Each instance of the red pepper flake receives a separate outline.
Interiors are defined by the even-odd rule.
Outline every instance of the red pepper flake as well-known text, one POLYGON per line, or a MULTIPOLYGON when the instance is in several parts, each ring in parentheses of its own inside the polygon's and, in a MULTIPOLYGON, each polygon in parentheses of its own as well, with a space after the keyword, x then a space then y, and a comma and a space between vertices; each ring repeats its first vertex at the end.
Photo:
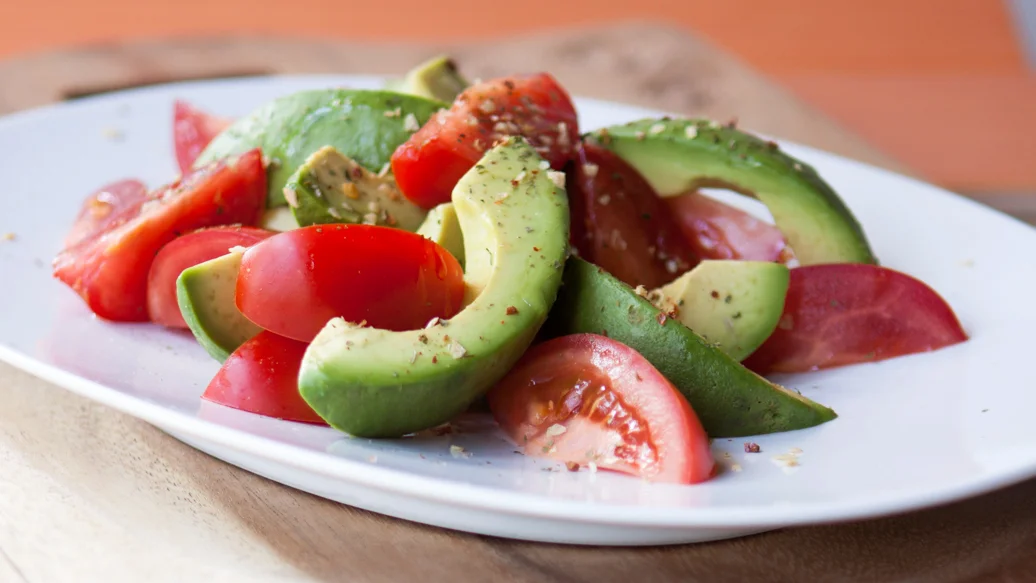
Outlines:
POLYGON ((533 250, 535 252, 539 252, 541 249, 539 247, 535 247, 534 245, 533 250))
POLYGON ((568 470, 569 471, 573 472, 577 472, 580 468, 580 464, 576 462, 568 461, 570 462, 565 462, 565 465, 568 470))
POLYGON ((435 355, 434 354, 431 360, 432 363, 435 364, 437 363, 437 356, 435 355))
POLYGON ((515 315, 519 313, 518 309, 514 306, 508 306, 506 309, 506 315, 515 315))
POLYGON ((760 453, 761 449, 757 443, 751 442, 744 442, 744 449, 745 453, 760 453))
POLYGON ((658 321, 659 325, 664 325, 666 322, 667 318, 666 314, 660 312, 656 318, 657 322, 658 321))
POLYGON ((711 295, 712 298, 717 299, 721 296, 720 295, 718 291, 713 290, 710 295, 711 295))

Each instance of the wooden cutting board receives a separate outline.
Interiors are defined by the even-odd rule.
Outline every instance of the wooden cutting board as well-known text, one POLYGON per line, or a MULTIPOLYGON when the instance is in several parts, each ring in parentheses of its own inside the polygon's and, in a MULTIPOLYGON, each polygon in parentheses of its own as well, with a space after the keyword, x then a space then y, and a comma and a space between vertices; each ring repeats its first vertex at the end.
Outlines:
MULTIPOLYGON (((1036 480, 952 506, 874 521, 786 530, 718 543, 638 549, 586 548, 518 542, 441 530, 368 513, 289 489, 210 458, 143 423, 90 402, 5 365, 0 369, 0 581, 584 581, 833 581, 1004 582, 1036 577, 1036 480)), ((0 113, 99 92, 152 83, 228 75, 318 72, 399 74, 426 56, 445 51, 454 54, 472 77, 548 68, 574 93, 721 119, 738 118, 745 126, 897 170, 904 169, 734 59, 679 30, 638 24, 552 33, 463 46, 366 45, 279 39, 203 39, 124 46, 89 47, 74 51, 37 55, 0 63, 0 113)))

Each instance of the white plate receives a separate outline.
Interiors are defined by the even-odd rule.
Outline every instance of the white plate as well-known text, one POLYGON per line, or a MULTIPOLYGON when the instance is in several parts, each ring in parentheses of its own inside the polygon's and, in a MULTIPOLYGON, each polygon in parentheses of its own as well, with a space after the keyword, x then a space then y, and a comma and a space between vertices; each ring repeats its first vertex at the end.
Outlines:
MULTIPOLYGON (((972 340, 934 353, 779 379, 836 410, 841 417, 817 428, 756 438, 764 453, 744 454, 743 439, 716 441, 713 452, 724 466, 739 464, 743 472, 726 471, 707 484, 690 487, 654 484, 621 475, 566 471, 555 464, 515 455, 486 417, 462 420, 462 433, 430 438, 374 441, 348 438, 332 430, 278 421, 200 403, 199 395, 219 366, 188 336, 148 326, 98 322, 71 291, 51 278, 49 266, 86 193, 117 178, 139 176, 155 187, 175 174, 171 134, 172 99, 181 96, 217 113, 239 116, 271 98, 304 88, 334 86, 375 87, 380 80, 368 77, 293 77, 218 81, 146 88, 22 113, 0 120, 1 233, 16 232, 15 242, 0 241, 0 358, 65 388, 148 421, 197 448, 262 476, 347 504, 419 522, 490 535, 551 542, 633 545, 704 541, 793 525, 864 518, 914 509, 984 492, 1036 475, 1036 370, 1031 364, 1036 315, 1030 300, 1036 285, 1036 231, 1008 217, 930 186, 808 148, 785 144, 788 151, 815 165, 858 215, 883 263, 921 278, 949 299, 972 340), (799 447, 801 465, 790 470, 772 463, 772 457, 799 447), (462 445, 472 457, 452 458, 449 445, 462 445)), ((654 114, 646 110, 583 99, 577 102, 585 129, 654 114)))

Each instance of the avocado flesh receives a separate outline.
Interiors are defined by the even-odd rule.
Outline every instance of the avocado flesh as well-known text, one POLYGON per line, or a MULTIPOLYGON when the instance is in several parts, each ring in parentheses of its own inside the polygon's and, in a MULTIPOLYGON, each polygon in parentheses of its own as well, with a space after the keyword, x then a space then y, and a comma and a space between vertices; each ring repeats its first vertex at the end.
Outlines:
POLYGON ((540 156, 521 138, 510 138, 493 148, 459 181, 451 198, 463 233, 465 253, 465 307, 448 321, 430 323, 425 329, 400 332, 358 327, 338 318, 331 320, 312 342, 304 356, 299 378, 300 393, 313 409, 334 428, 359 437, 394 437, 433 427, 451 419, 490 389, 518 360, 536 336, 557 295, 568 245, 569 208, 561 180, 552 180, 549 171, 539 170, 540 156))
POLYGON ((423 62, 406 73, 402 79, 391 80, 386 84, 386 88, 397 91, 446 102, 451 102, 471 84, 460 74, 454 61, 445 55, 440 55, 423 62))
POLYGON ((626 284, 587 262, 572 256, 567 262, 563 284, 545 330, 552 336, 580 333, 595 333, 610 337, 635 349, 656 367, 688 400, 710 437, 739 437, 795 430, 815 426, 836 418, 835 412, 796 393, 772 383, 750 371, 677 321, 668 317, 626 284))
POLYGON ((783 312, 790 274, 787 267, 777 263, 758 261, 726 261, 706 260, 670 283, 648 294, 648 299, 663 312, 675 315, 676 319, 733 359, 741 362, 759 347, 776 329, 783 312))
POLYGON ((276 207, 265 210, 259 221, 259 227, 268 230, 282 232, 292 230, 298 228, 299 226, 290 208, 286 207, 276 207))
POLYGON ((439 244, 452 254, 462 266, 464 262, 464 247, 462 229, 453 203, 444 203, 434 207, 429 211, 425 220, 418 229, 417 233, 439 244))
POLYGON ((235 298, 237 279, 243 251, 235 250, 225 255, 185 269, 177 279, 177 298, 181 312, 189 328, 199 342, 212 357, 221 362, 225 361, 233 351, 262 330, 237 310, 235 298))
POLYGON ((326 146, 313 153, 288 180, 285 187, 285 196, 298 225, 305 227, 316 224, 343 223, 357 223, 395 227, 413 232, 422 224, 427 212, 409 201, 403 196, 391 175, 372 173, 331 146, 326 146))
POLYGON ((417 96, 382 90, 323 89, 302 91, 276 99, 260 107, 247 116, 238 120, 212 140, 194 164, 195 169, 222 158, 258 147, 270 162, 268 166, 268 208, 286 205, 283 189, 289 178, 309 156, 324 146, 331 146, 369 170, 377 173, 388 163, 394 150, 405 141, 439 109, 447 107, 445 103, 417 96))
POLYGON ((625 125, 609 127, 590 135, 594 141, 611 150, 641 173, 662 197, 675 196, 703 187, 726 188, 756 198, 765 204, 802 265, 830 263, 877 263, 860 224, 842 200, 812 167, 780 151, 776 145, 728 126, 720 126, 707 120, 667 119, 644 119, 625 125))

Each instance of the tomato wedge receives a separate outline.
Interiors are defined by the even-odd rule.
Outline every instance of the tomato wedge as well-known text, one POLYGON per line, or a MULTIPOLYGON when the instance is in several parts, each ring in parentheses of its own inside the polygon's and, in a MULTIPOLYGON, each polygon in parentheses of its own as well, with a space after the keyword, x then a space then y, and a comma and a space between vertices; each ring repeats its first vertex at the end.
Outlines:
POLYGON ((108 230, 63 251, 54 259, 53 274, 82 297, 93 312, 100 317, 115 321, 144 321, 148 320, 147 303, 148 272, 156 255, 162 247, 183 233, 205 227, 232 224, 256 224, 265 204, 266 176, 261 153, 254 150, 237 158, 220 161, 191 173, 181 180, 150 195, 126 220, 114 225, 108 230))
POLYGON ((614 276, 632 286, 642 285, 652 288, 664 285, 695 266, 699 261, 660 197, 638 172, 613 153, 591 144, 580 144, 577 149, 577 160, 567 173, 567 190, 570 200, 572 241, 582 258, 603 268, 614 276))
POLYGON ((209 401, 248 412, 284 420, 327 425, 303 399, 298 390, 297 379, 307 344, 282 337, 263 330, 232 353, 206 388, 202 398, 209 401))
POLYGON ((214 138, 231 124, 231 120, 209 114, 182 100, 177 100, 174 104, 174 147, 179 168, 183 174, 189 173, 196 159, 214 138))
POLYGON ((706 433, 687 401, 643 356, 627 346, 607 337, 591 334, 579 334, 556 338, 533 347, 488 395, 488 402, 495 418, 505 432, 530 455, 547 457, 571 464, 589 465, 659 481, 689 484, 709 480, 715 467, 706 433))
POLYGON ((245 316, 263 329, 304 342, 310 342, 331 318, 340 317, 352 323, 364 322, 373 327, 398 331, 422 328, 433 318, 450 318, 460 310, 464 294, 463 271, 456 259, 441 246, 417 234, 389 227, 339 224, 314 226, 280 233, 257 244, 244 253, 236 290, 236 305, 245 316))
POLYGON ((126 179, 103 186, 85 200, 72 228, 66 238, 65 247, 71 247, 111 229, 136 215, 149 194, 145 183, 135 179, 126 179))
POLYGON ((967 337, 952 309, 942 297, 924 283, 908 275, 880 266, 861 264, 829 264, 792 268, 784 312, 777 329, 765 343, 743 363, 760 374, 774 372, 793 373, 881 360, 914 353, 929 351, 965 341, 967 337))
POLYGON ((664 200, 674 215, 685 238, 695 253, 703 259, 720 260, 745 260, 787 262, 793 255, 783 235, 777 227, 739 209, 697 192, 693 192, 664 200))
POLYGON ((417 205, 427 208, 450 201, 452 189, 463 175, 474 166, 487 150, 502 138, 521 134, 554 169, 559 170, 572 158, 579 134, 576 111, 570 97, 550 74, 540 73, 535 75, 505 77, 473 85, 459 95, 449 110, 438 112, 405 143, 399 146, 392 156, 391 167, 398 184, 405 196, 417 205))
POLYGON ((216 227, 195 231, 182 236, 165 245, 156 256, 151 266, 148 277, 148 313, 152 322, 169 327, 178 328, 188 328, 179 308, 176 289, 176 280, 185 269, 226 254, 230 248, 237 246, 248 247, 275 234, 275 232, 253 227, 237 226, 216 227))

